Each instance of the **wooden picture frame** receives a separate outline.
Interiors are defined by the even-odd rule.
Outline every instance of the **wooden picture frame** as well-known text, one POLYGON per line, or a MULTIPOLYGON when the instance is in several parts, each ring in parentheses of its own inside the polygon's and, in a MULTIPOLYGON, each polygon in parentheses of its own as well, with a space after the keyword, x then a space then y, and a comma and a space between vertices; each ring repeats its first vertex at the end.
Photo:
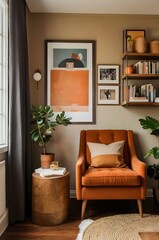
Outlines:
POLYGON ((98 84, 119 84, 119 65, 117 64, 99 64, 98 67, 98 84))
POLYGON ((105 86, 101 85, 103 86, 98 86, 98 105, 119 105, 119 86, 115 86, 111 85, 110 86, 106 85, 105 86))
POLYGON ((95 86, 95 54, 96 42, 92 40, 84 41, 79 41, 45 40, 46 48, 46 90, 47 104, 51 106, 55 113, 55 116, 62 111, 65 111, 67 116, 72 118, 72 123, 95 123, 95 92, 96 94, 95 86))
POLYGON ((146 30, 142 29, 127 29, 123 31, 123 53, 126 52, 127 52, 128 48, 127 50, 128 42, 128 37, 130 36, 132 40, 136 41, 134 40, 138 37, 144 37, 145 39, 146 35, 146 30))

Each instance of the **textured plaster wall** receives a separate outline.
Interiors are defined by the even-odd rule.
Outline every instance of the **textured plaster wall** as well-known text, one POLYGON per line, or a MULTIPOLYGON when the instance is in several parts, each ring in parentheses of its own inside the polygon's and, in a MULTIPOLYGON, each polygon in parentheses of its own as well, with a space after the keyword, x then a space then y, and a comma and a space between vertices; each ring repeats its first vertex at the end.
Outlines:
MULTIPOLYGON (((45 101, 45 86, 46 82, 45 71, 45 40, 51 39, 62 40, 96 40, 96 69, 98 64, 120 64, 121 69, 122 47, 122 33, 123 29, 145 29, 147 38, 148 40, 157 39, 159 38, 159 16, 140 16, 134 15, 130 16, 126 15, 95 15, 73 14, 38 14, 28 13, 27 19, 28 27, 29 64, 30 68, 30 84, 31 104, 37 104, 37 95, 38 97, 39 104, 43 104, 45 101), (32 77, 33 73, 38 67, 42 73, 42 79, 39 84, 39 88, 37 92, 37 86, 32 77)), ((71 125, 67 127, 60 126, 56 128, 52 142, 49 145, 49 152, 55 152, 56 157, 59 161, 61 166, 66 166, 70 174, 70 186, 71 190, 75 190, 75 164, 78 156, 79 136, 81 129, 130 129, 134 130, 135 136, 135 142, 137 149, 138 156, 143 160, 143 157, 147 150, 157 144, 155 138, 149 134, 149 131, 144 131, 140 125, 138 119, 148 115, 159 119, 159 107, 132 107, 112 106, 100 106, 96 105, 96 124, 90 125, 71 125)), ((39 155, 40 151, 36 144, 32 144, 32 148, 33 168, 39 167, 39 155)), ((148 181, 148 188, 153 186, 154 182, 152 181, 148 181)), ((153 159, 146 159, 148 163, 153 162, 153 159)))

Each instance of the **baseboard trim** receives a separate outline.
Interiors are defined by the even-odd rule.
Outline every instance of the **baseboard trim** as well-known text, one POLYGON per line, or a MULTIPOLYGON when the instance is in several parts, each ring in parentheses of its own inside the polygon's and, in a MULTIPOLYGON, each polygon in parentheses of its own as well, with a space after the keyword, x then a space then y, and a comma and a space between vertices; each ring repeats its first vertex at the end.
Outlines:
POLYGON ((8 207, 5 212, 1 218, 0 221, 0 237, 2 235, 5 230, 8 226, 8 207))
POLYGON ((76 198, 76 190, 70 190, 70 198, 76 198))

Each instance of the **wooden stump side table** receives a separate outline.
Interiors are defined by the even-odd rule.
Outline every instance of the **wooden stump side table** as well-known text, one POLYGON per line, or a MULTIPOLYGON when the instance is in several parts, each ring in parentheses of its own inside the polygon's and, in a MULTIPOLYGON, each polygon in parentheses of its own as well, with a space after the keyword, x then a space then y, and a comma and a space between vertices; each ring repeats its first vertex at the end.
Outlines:
POLYGON ((69 173, 66 173, 66 174, 62 176, 42 177, 38 174, 33 172, 32 177, 32 222, 38 225, 47 226, 57 225, 66 222, 68 218, 69 214, 69 173))

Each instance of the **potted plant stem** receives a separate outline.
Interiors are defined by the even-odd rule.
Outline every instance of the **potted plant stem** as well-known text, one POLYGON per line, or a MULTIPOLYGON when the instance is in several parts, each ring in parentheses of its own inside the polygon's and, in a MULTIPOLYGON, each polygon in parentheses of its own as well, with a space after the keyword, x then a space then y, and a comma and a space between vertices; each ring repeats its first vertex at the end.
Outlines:
MULTIPOLYGON (((139 119, 141 125, 143 129, 150 129, 151 131, 151 133, 149 134, 156 136, 158 142, 157 146, 154 147, 148 151, 144 157, 145 158, 151 156, 152 154, 154 158, 158 160, 159 160, 159 122, 158 120, 153 118, 149 116, 146 116, 145 119, 139 119)), ((153 192, 155 201, 158 203, 159 203, 159 163, 155 164, 152 164, 147 167, 147 175, 151 178, 158 181, 157 188, 153 188, 153 192)))
POLYGON ((71 118, 66 117, 65 113, 63 110, 59 115, 58 113, 54 122, 51 120, 54 115, 54 113, 50 106, 48 105, 42 105, 40 106, 33 106, 31 110, 31 123, 34 126, 30 133, 31 137, 32 140, 38 143, 38 145, 42 147, 43 149, 43 151, 41 155, 41 167, 44 168, 49 168, 50 166, 50 162, 53 161, 54 157, 54 154, 48 154, 47 151, 46 147, 49 142, 52 138, 52 134, 55 129, 56 126, 61 125, 67 126, 70 122, 71 118), (49 160, 44 160, 47 159, 49 160))
POLYGON ((127 40, 127 51, 130 52, 134 52, 134 41, 131 35, 128 35, 126 36, 127 40))

